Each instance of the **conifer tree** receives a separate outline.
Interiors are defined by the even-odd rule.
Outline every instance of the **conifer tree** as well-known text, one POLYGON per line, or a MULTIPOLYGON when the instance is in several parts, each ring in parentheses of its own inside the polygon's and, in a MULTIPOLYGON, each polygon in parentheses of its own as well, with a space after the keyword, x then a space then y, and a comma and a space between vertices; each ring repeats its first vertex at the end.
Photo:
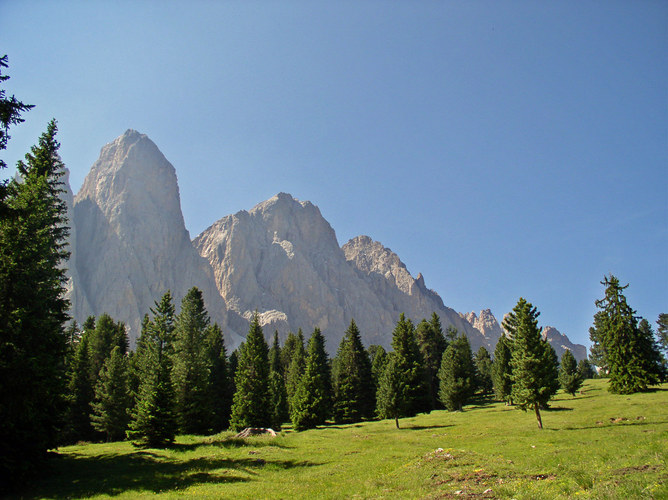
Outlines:
POLYGON ((511 361, 512 381, 512 399, 522 410, 533 409, 537 419, 539 428, 543 429, 540 411, 541 406, 546 406, 549 400, 557 391, 559 387, 558 378, 558 360, 553 348, 542 338, 537 319, 539 313, 535 307, 524 299, 520 298, 512 313, 507 317, 512 317, 512 322, 506 330, 512 333, 513 339, 513 345, 511 361))
POLYGON ((123 439, 129 422, 128 410, 130 405, 130 395, 128 390, 127 363, 126 355, 122 354, 120 346, 115 346, 100 371, 99 379, 95 388, 95 401, 93 405, 92 425, 97 431, 105 434, 108 441, 117 441, 123 439))
POLYGON ((403 386, 403 395, 406 399, 402 416, 413 416, 418 413, 430 410, 429 391, 424 370, 424 364, 417 341, 414 327, 410 319, 406 319, 402 312, 393 332, 392 346, 395 358, 396 367, 399 371, 403 386))
POLYGON ((212 416, 209 395, 210 367, 208 363, 205 341, 206 330, 210 321, 204 303, 201 291, 194 286, 187 292, 182 301, 180 311, 176 319, 174 333, 174 342, 173 381, 176 393, 177 413, 180 431, 189 434, 205 434, 209 429, 212 416))
POLYGON ((352 320, 342 339, 332 366, 332 374, 334 398, 333 409, 335 421, 341 423, 350 423, 372 418, 375 410, 375 398, 371 365, 368 355, 362 344, 360 333, 355 322, 352 320))
MULTIPOLYGON (((33 471, 48 449, 56 446, 65 404, 66 373, 63 361, 66 350, 65 325, 68 320, 69 303, 64 297, 66 279, 64 265, 69 255, 65 245, 68 232, 65 203, 61 199, 64 166, 59 156, 55 121, 51 121, 38 143, 17 166, 18 178, 3 186, 0 223, 0 423, 0 476, 18 482, 27 473, 33 471)), ((0 145, 4 148, 8 124, 15 124, 23 108, 13 97, 7 101, 4 91, 0 97, 0 108, 11 113, 0 117, 0 145)), ((6 66, 6 58, 1 58, 0 69, 6 66)))
POLYGON ((570 394, 574 397, 576 392, 579 390, 583 383, 583 376, 578 372, 576 360, 570 350, 566 350, 562 356, 560 366, 558 378, 561 388, 566 392, 570 394))
POLYGON ((275 330, 271 349, 269 353, 270 372, 269 375, 269 389, 271 400, 271 428, 275 430, 280 430, 283 423, 289 419, 288 399, 283 372, 283 367, 281 363, 281 351, 278 339, 278 332, 275 330))
POLYGON ((583 359, 578 362, 577 366, 577 370, 582 380, 592 379, 597 375, 590 363, 587 359, 583 359))
POLYGON ((602 311, 598 311, 594 316, 593 324, 589 329, 589 335, 591 343, 589 359, 592 363, 603 371, 603 373, 607 373, 609 367, 608 366, 607 355, 604 336, 604 329, 605 313, 602 311))
POLYGON ((256 311, 253 317, 247 337, 238 354, 238 365, 235 376, 236 391, 233 400, 230 428, 236 431, 240 431, 248 427, 268 427, 271 423, 271 400, 269 392, 269 371, 268 348, 259 321, 259 317, 256 311))
POLYGON ((211 419, 209 425, 209 432, 216 433, 228 428, 233 394, 223 334, 218 324, 214 323, 206 328, 204 335, 206 360, 209 368, 208 392, 206 398, 209 403, 211 414, 211 419))
POLYGON ((100 371, 104 363, 111 353, 114 347, 118 346, 122 354, 126 355, 128 348, 128 340, 126 330, 124 324, 120 322, 116 323, 109 314, 104 313, 94 321, 94 328, 90 334, 89 343, 90 354, 91 376, 94 386, 97 382, 100 371))
POLYGON ((512 341, 506 335, 502 335, 499 339, 495 348, 493 364, 492 365, 492 378, 495 396, 498 400, 507 402, 505 404, 512 404, 512 374, 510 362, 511 358, 511 351, 512 341))
POLYGON ((440 366, 443 353, 447 347, 447 342, 443 333, 439 316, 434 312, 429 323, 425 318, 420 322, 416 329, 416 336, 422 358, 424 362, 424 372, 429 393, 430 410, 439 408, 439 400, 438 396, 439 388, 439 384, 438 373, 440 366))
POLYGON ((177 425, 175 409, 176 398, 171 378, 174 335, 175 310, 169 290, 163 296, 151 311, 155 319, 145 324, 140 341, 141 349, 137 354, 137 366, 140 372, 140 384, 129 430, 127 434, 136 446, 165 447, 174 441, 177 425))
POLYGON ((92 404, 94 397, 94 388, 90 375, 91 370, 88 343, 88 335, 84 334, 76 346, 70 368, 68 386, 68 405, 65 418, 65 428, 63 437, 65 444, 74 443, 78 441, 87 441, 93 439, 93 430, 91 423, 92 404))
POLYGON ((393 352, 387 356, 387 361, 380 379, 377 394, 377 414, 379 418, 384 419, 393 418, 397 429, 399 429, 399 418, 407 413, 407 399, 404 393, 406 387, 402 377, 401 369, 393 352))
POLYGON ((371 363, 372 376, 374 381, 374 386, 377 391, 380 384, 380 380, 382 376, 385 366, 388 361, 387 353, 383 347, 379 345, 370 345, 368 351, 371 363))
POLYGON ((481 391, 483 395, 493 393, 492 366, 492 361, 489 353, 485 347, 482 345, 474 356, 474 361, 476 372, 476 385, 481 391))
POLYGON ((668 314, 664 313, 660 313, 658 317, 657 323, 658 327, 657 331, 657 335, 659 343, 664 352, 664 353, 668 354, 668 314))
POLYGON ((313 334, 309 340, 304 372, 296 389, 290 416, 294 427, 297 431, 313 428, 324 423, 331 413, 332 392, 331 387, 331 378, 325 346, 325 340, 319 328, 315 328, 313 334))
POLYGON ((462 411, 463 407, 475 392, 475 368, 469 341, 465 335, 461 335, 450 343, 443 355, 441 365, 438 374, 440 383, 439 392, 440 399, 448 411, 462 411))
MULTIPOLYGON (((296 334, 289 332, 280 353, 280 358, 281 362, 282 372, 285 378, 285 382, 287 383, 287 376, 289 369, 294 353, 298 346, 299 340, 296 334)), ((303 347, 303 341, 302 343, 302 349, 303 347)))
POLYGON ((597 334, 600 342, 604 347, 610 377, 609 390, 614 393, 627 394, 644 390, 649 386, 659 383, 661 376, 661 367, 658 362, 660 358, 650 329, 640 330, 635 312, 628 304, 623 292, 628 286, 621 286, 619 280, 613 275, 601 282, 606 287, 604 299, 596 301, 596 306, 600 309, 596 327, 597 334))
POLYGON ((304 372, 305 366, 305 359, 306 355, 304 345, 304 339, 301 327, 298 331, 297 338, 288 369, 286 377, 286 389, 288 397, 288 405, 291 414, 293 407, 295 394, 301 378, 304 372))

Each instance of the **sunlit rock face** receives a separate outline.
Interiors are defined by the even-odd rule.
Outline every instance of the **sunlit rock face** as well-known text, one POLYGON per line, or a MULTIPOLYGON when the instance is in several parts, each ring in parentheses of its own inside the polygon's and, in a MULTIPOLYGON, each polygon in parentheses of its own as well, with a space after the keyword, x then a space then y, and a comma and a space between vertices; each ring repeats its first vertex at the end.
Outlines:
POLYGON ((307 332, 316 326, 324 332, 329 352, 333 354, 351 320, 355 319, 365 343, 390 347, 393 328, 402 312, 417 321, 436 311, 446 326, 452 323, 461 330, 476 337, 481 336, 465 324, 454 311, 445 307, 439 297, 425 287, 422 277, 413 278, 396 255, 368 237, 357 237, 340 248, 334 231, 315 205, 307 201, 300 201, 285 193, 281 193, 247 211, 242 211, 217 221, 193 241, 199 253, 209 261, 214 271, 216 286, 230 309, 246 319, 257 309, 267 337, 277 329, 282 339, 289 332, 302 328, 307 332))
POLYGON ((212 272, 207 262, 199 256, 193 247, 184 224, 175 169, 147 136, 129 129, 120 137, 103 147, 99 158, 92 167, 74 201, 73 219, 76 232, 75 251, 72 263, 78 278, 76 283, 77 297, 73 302, 73 315, 79 322, 92 313, 97 316, 105 312, 127 325, 131 339, 135 341, 139 333, 142 318, 167 290, 171 290, 178 311, 180 301, 190 287, 197 286, 202 290, 209 313, 215 321, 226 324, 226 307, 215 287, 212 272))

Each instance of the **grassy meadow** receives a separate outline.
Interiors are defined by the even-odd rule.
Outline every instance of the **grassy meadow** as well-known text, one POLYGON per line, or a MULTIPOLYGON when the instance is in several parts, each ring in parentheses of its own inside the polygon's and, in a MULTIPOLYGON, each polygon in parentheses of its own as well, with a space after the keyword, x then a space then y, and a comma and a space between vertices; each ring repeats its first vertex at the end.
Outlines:
POLYGON ((172 449, 136 449, 128 442, 80 445, 60 448, 48 474, 19 492, 25 498, 133 498, 158 495, 168 498, 255 498, 514 498, 518 499, 589 498, 668 498, 668 383, 653 392, 624 396, 608 394, 605 380, 590 380, 576 398, 560 392, 552 402, 550 410, 542 412, 545 429, 538 430, 535 416, 490 400, 465 407, 463 412, 438 411, 400 420, 401 429, 396 429, 393 420, 336 426, 332 425, 300 433, 286 429, 277 437, 233 438, 233 432, 211 436, 180 436, 172 449))

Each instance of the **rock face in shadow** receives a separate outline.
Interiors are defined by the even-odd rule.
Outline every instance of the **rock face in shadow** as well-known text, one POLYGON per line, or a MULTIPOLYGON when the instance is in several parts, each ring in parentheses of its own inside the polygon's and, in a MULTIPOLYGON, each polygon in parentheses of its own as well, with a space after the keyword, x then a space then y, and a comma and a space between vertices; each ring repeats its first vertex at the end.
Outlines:
POLYGON ((555 328, 550 326, 545 326, 542 331, 542 337, 548 341, 554 349, 558 357, 560 358, 566 350, 570 350, 577 361, 579 361, 587 358, 587 351, 585 345, 575 344, 570 341, 567 336, 562 334, 555 328))
POLYGON ((301 327, 307 332, 317 326, 323 331, 329 352, 334 354, 351 319, 355 320, 366 344, 379 344, 389 348, 394 327, 401 311, 417 321, 436 310, 445 326, 452 324, 473 337, 480 337, 479 333, 471 328, 452 310, 445 307, 437 294, 427 289, 421 277, 413 279, 397 256, 367 237, 358 237, 340 249, 334 231, 315 205, 307 201, 300 201, 285 193, 281 193, 247 211, 242 211, 219 220, 197 237, 193 242, 201 256, 209 261, 214 271, 216 286, 230 309, 246 319, 257 309, 267 337, 276 329, 281 337, 301 327))
POLYGON ((128 325, 131 340, 135 340, 140 332, 141 318, 167 290, 171 290, 178 311, 181 299, 192 285, 202 289, 211 318, 224 325, 227 320, 226 307, 215 287, 210 267, 194 250, 182 216, 176 174, 174 168, 147 136, 129 129, 125 134, 103 148, 99 158, 92 167, 74 201, 73 220, 76 233, 73 264, 77 275, 75 287, 77 291, 73 301, 73 315, 79 322, 92 313, 97 316, 105 312, 128 325))

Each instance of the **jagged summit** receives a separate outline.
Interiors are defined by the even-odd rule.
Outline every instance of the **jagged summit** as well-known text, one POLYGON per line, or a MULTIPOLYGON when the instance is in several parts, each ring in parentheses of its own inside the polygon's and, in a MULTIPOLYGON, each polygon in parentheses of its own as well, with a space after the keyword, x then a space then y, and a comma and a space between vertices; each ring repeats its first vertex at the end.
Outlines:
POLYGON ((97 315, 107 312, 128 325, 132 340, 137 338, 142 317, 167 290, 171 290, 177 304, 191 286, 201 287, 214 318, 220 322, 225 321, 226 309, 213 284, 213 278, 209 265, 194 251, 181 211, 178 183, 175 169, 147 136, 129 129, 124 134, 102 148, 100 156, 86 177, 81 189, 74 198, 73 225, 77 230, 72 274, 78 282, 73 284, 77 291, 73 305, 73 315, 78 321, 90 314, 97 315))

